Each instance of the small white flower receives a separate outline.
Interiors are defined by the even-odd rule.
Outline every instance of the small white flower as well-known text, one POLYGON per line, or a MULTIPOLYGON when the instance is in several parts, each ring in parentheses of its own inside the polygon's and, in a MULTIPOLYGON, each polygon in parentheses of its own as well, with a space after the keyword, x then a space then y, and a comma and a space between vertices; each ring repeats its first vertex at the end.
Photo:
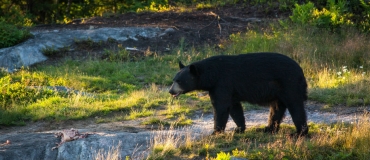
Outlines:
POLYGON ((362 76, 365 76, 366 72, 362 72, 362 76))
POLYGON ((348 71, 347 66, 342 66, 342 71, 345 73, 348 71))
POLYGON ((363 66, 359 66, 360 69, 363 69, 363 66))
POLYGON ((343 72, 337 72, 337 74, 339 77, 342 73, 343 72))

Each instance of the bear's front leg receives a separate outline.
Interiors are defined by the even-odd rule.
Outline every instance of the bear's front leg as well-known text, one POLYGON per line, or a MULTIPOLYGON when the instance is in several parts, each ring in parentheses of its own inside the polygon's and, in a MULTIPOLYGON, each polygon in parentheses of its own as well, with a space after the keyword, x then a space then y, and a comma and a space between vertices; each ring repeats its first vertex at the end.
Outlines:
POLYGON ((214 111, 214 130, 213 134, 221 133, 225 130, 229 115, 232 104, 231 98, 226 98, 226 96, 218 96, 215 94, 210 92, 211 103, 212 103, 214 111))
POLYGON ((243 109, 241 103, 238 101, 234 101, 232 106, 230 110, 230 115, 233 120, 237 126, 237 128, 235 130, 236 133, 243 133, 245 130, 246 129, 245 120, 243 109))

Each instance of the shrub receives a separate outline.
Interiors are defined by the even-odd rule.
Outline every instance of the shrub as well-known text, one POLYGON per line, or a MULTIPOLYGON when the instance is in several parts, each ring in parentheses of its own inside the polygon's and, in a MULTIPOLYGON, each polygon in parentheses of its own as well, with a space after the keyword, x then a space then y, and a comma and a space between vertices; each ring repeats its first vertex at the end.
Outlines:
POLYGON ((296 3, 291 17, 289 18, 294 22, 303 25, 310 25, 322 28, 328 28, 334 30, 343 26, 355 26, 364 32, 370 32, 370 2, 366 2, 363 0, 354 1, 334 0, 328 0, 324 2, 310 2, 300 5, 296 3))
POLYGON ((361 4, 362 5, 360 5, 363 10, 360 11, 362 16, 361 18, 361 15, 359 19, 361 19, 359 23, 359 27, 362 31, 369 32, 370 32, 370 2, 369 0, 367 4, 364 0, 359 0, 361 4))
POLYGON ((0 21, 0 48, 3 48, 12 46, 24 41, 30 37, 33 35, 26 29, 19 29, 14 25, 5 23, 5 22, 0 21))
POLYGON ((310 23, 311 20, 312 22, 313 17, 312 12, 313 14, 314 9, 316 9, 314 4, 312 2, 308 2, 308 3, 301 5, 295 4, 295 8, 293 9, 293 13, 291 17, 290 15, 291 20, 296 23, 302 24, 302 25, 310 23))

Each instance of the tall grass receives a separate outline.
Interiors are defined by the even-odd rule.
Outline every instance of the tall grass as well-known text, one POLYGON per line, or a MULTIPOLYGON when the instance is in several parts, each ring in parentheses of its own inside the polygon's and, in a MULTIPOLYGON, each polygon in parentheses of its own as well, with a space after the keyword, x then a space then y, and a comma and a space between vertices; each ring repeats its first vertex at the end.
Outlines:
POLYGON ((176 158, 174 159, 181 157, 181 152, 186 152, 191 151, 196 137, 200 135, 193 133, 189 127, 185 128, 181 131, 174 131, 174 124, 172 124, 169 129, 170 130, 165 130, 163 129, 159 131, 154 131, 150 140, 150 145, 151 151, 146 159, 161 159, 176 158))
MULTIPOLYGON (((106 151, 102 149, 98 150, 95 154, 94 152, 93 158, 94 157, 93 159, 98 160, 122 160, 123 158, 121 157, 120 150, 121 142, 119 142, 118 146, 112 146, 112 148, 111 148, 107 151, 106 151)), ((127 160, 129 159, 127 158, 126 158, 127 160)))
POLYGON ((301 159, 305 160, 318 159, 353 159, 366 160, 370 155, 370 145, 368 142, 370 139, 369 125, 368 116, 363 116, 357 121, 350 124, 337 123, 329 125, 325 124, 310 124, 310 137, 293 138, 289 138, 288 133, 295 129, 289 126, 283 126, 282 131, 274 135, 267 135, 260 132, 256 132, 255 128, 250 128, 243 134, 226 133, 219 135, 203 136, 193 139, 190 137, 196 137, 194 133, 186 135, 184 139, 179 139, 174 132, 167 131, 165 135, 159 136, 152 138, 152 143, 153 152, 149 155, 149 159, 156 159, 154 158, 166 159, 230 159, 231 156, 240 158, 253 159, 301 159))

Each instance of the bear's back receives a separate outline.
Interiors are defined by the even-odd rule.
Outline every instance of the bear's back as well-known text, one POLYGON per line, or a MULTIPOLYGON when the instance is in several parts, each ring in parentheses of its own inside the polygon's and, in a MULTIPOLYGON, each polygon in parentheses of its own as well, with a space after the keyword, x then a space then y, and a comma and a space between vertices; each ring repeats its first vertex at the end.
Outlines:
POLYGON ((194 63, 202 68, 206 72, 213 72, 217 71, 219 74, 224 75, 235 76, 239 77, 242 75, 255 76, 257 79, 260 75, 264 77, 268 76, 264 74, 268 74, 274 76, 283 75, 287 75, 291 74, 296 75, 303 76, 303 72, 297 62, 286 56, 278 53, 262 52, 264 53, 254 53, 235 55, 224 55, 214 56, 194 63))
MULTIPOLYGON (((306 90, 307 86, 302 69, 293 59, 281 54, 264 52, 266 53, 254 53, 235 55, 225 55, 215 56, 193 63, 199 70, 201 74, 200 78, 201 86, 207 86, 208 89, 215 88, 211 86, 223 87, 223 90, 233 90, 232 92, 242 99, 248 99, 253 96, 264 96, 264 94, 255 92, 258 91, 265 92, 266 90, 278 93, 281 90, 286 90, 292 88, 299 88, 300 92, 306 100, 306 90)), ((266 98, 254 98, 254 100, 261 99, 268 99, 266 98)), ((253 100, 249 101, 253 103, 253 100)))

